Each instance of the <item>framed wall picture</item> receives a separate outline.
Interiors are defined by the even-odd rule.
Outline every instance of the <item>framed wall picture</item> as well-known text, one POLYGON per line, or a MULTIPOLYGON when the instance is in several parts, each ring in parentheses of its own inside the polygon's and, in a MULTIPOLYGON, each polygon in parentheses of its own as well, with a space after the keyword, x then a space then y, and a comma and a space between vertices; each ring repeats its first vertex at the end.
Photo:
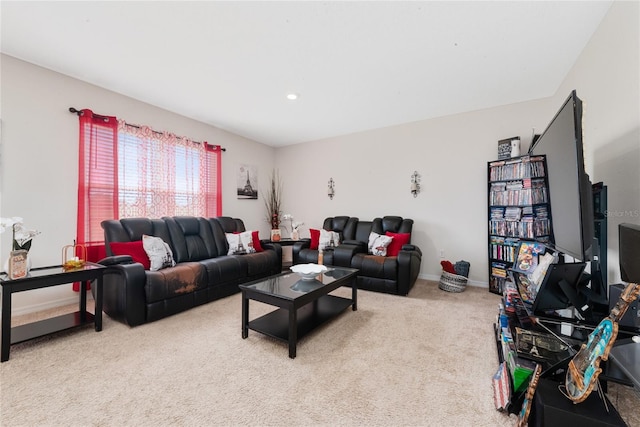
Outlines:
POLYGON ((258 199, 258 167, 253 165, 240 164, 237 175, 237 199, 258 199))

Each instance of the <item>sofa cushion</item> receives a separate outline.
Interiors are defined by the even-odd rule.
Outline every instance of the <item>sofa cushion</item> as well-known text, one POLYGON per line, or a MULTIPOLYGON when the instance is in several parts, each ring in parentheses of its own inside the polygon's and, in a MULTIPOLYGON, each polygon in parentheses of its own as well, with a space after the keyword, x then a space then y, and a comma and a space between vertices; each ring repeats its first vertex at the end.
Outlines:
POLYGON ((229 247, 227 255, 231 255, 239 253, 254 253, 257 251, 254 247, 253 237, 251 231, 247 231, 240 233, 226 233, 226 236, 229 247))
MULTIPOLYGON (((265 250, 262 246, 259 236, 259 231, 257 230, 252 230, 247 233, 251 233, 253 248, 255 249, 255 252, 261 252, 265 250)), ((241 232, 233 232, 233 234, 241 234, 241 232)), ((229 242, 228 238, 226 242, 229 242)), ((251 253, 254 252, 254 251, 250 251, 251 253)), ((225 233, 225 237, 227 233, 225 233)))
POLYGON ((133 261, 137 262, 142 264, 145 270, 150 270, 150 260, 147 254, 144 249, 142 240, 136 240, 138 241, 126 242, 110 242, 111 253, 116 256, 119 255, 127 255, 131 256, 133 261))
POLYGON ((150 271, 156 271, 164 268, 176 266, 174 261, 172 251, 168 244, 158 237, 143 235, 142 238, 143 247, 149 258, 150 262, 150 271))
POLYGON ((234 283, 239 283, 248 276, 247 262, 242 258, 247 257, 252 255, 250 254, 242 256, 240 255, 228 255, 199 261, 200 264, 204 266, 206 273, 208 283, 212 283, 212 286, 216 286, 220 284, 229 282, 234 283))
MULTIPOLYGON (((223 255, 227 253, 226 240, 224 245, 225 249, 223 253, 213 236, 212 229, 207 219, 199 217, 181 216, 174 217, 163 217, 171 237, 171 244, 175 261, 178 263, 192 261, 197 261, 223 255)), ((222 233, 222 239, 225 239, 222 233)))
POLYGON ((250 232, 252 233, 253 245, 256 252, 263 252, 264 250, 262 247, 259 237, 259 232, 258 230, 254 230, 250 232))
POLYGON ((324 250, 330 246, 331 241, 333 240, 334 247, 340 245, 340 236, 337 232, 333 231, 326 230, 322 229, 324 230, 320 230, 319 236, 319 240, 317 250, 324 250))
POLYGON ((254 278, 260 276, 264 276, 265 272, 269 272, 272 268, 274 264, 278 264, 278 256, 276 251, 270 250, 268 251, 258 252, 241 256, 246 263, 247 272, 248 278, 254 278))
POLYGON ((369 236, 368 243, 368 252, 373 255, 380 256, 387 256, 387 248, 393 239, 393 238, 389 236, 383 235, 373 232, 371 232, 369 236))
POLYGON ((320 230, 316 229, 310 229, 310 245, 309 249, 316 250, 318 249, 320 237, 320 230))
POLYGON ((207 287, 207 282, 204 268, 200 263, 194 262, 184 262, 173 267, 167 268, 157 271, 150 271, 146 273, 146 282, 144 287, 146 296, 146 302, 151 303, 169 299, 196 291, 207 287))
POLYGON ((360 253, 357 253, 352 259, 351 267, 359 269, 358 276, 364 276, 387 280, 396 281, 398 276, 398 263, 396 257, 386 257, 360 253))
POLYGON ((393 238, 387 249, 387 256, 397 256, 403 245, 408 244, 410 240, 410 233, 395 233, 387 231, 385 235, 393 238))

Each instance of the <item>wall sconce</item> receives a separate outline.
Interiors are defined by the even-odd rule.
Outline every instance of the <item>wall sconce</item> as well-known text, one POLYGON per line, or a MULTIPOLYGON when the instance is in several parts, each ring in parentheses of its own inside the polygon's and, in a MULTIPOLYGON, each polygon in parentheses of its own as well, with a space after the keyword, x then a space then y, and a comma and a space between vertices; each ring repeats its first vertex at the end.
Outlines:
POLYGON ((327 193, 328 197, 332 200, 334 196, 335 192, 335 191, 334 187, 335 183, 332 177, 328 182, 328 188, 327 193))
POLYGON ((420 191, 420 183, 419 185, 420 180, 420 176, 417 171, 413 171, 415 172, 411 175, 411 192, 412 194, 415 199, 420 191))

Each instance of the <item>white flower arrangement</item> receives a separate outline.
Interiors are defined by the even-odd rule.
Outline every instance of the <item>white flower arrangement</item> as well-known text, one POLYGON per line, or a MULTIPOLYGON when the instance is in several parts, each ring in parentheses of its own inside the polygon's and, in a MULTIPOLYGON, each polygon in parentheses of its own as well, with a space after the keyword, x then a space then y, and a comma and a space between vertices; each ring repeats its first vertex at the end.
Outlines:
POLYGON ((300 227, 305 224, 302 222, 298 222, 294 221, 294 216, 291 214, 283 214, 282 218, 284 222, 285 220, 290 222, 291 232, 298 231, 300 227))
POLYGON ((12 250, 24 250, 29 251, 31 247, 33 237, 41 233, 36 230, 25 229, 23 222, 23 218, 19 217, 12 217, 10 218, 0 218, 0 234, 10 228, 12 229, 12 250))

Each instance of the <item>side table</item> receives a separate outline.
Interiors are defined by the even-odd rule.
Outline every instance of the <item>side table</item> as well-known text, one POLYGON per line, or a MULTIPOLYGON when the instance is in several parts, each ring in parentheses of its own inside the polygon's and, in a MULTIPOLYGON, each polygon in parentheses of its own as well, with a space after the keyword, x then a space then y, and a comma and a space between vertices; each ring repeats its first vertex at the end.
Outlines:
POLYGON ((2 290, 1 358, 0 362, 6 362, 9 358, 11 345, 90 323, 94 323, 96 332, 102 331, 102 297, 103 275, 106 267, 92 263, 87 263, 82 267, 77 269, 65 271, 61 266, 44 267, 32 269, 27 277, 13 280, 9 279, 6 274, 0 274, 0 284, 2 290), (79 311, 11 328, 11 309, 13 293, 21 292, 66 284, 80 281, 79 311), (86 298, 87 284, 95 279, 95 315, 86 311, 86 298))
MULTIPOLYGON (((295 243, 306 240, 311 240, 308 238, 303 238, 296 240, 289 238, 282 238, 278 241, 268 240, 264 240, 265 243, 271 243, 278 244, 285 247, 293 246, 295 243)), ((283 256, 282 267, 283 271, 288 270, 292 265, 292 253, 290 258, 285 259, 284 252, 283 250, 283 256)))

